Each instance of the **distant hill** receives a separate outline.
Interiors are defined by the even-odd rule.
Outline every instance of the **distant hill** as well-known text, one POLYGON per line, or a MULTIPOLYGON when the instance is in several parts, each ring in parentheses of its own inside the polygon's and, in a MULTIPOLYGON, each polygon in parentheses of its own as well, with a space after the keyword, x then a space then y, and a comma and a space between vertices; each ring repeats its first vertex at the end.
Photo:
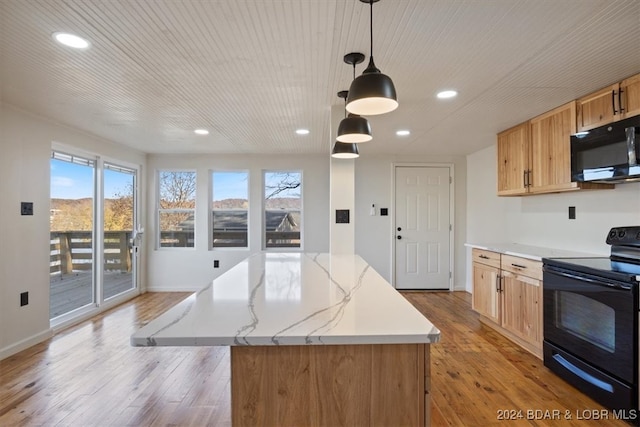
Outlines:
MULTIPOLYGON (((93 198, 71 199, 60 199, 54 198, 50 200, 50 227, 52 231, 88 231, 92 230, 93 214, 93 198)), ((118 206, 120 199, 105 199, 105 212, 112 215, 105 214, 105 220, 110 221, 114 221, 113 212, 123 209, 122 205, 118 206)), ((122 229, 122 222, 114 225, 112 229, 122 229)), ((130 228, 130 226, 124 228, 130 228)))
MULTIPOLYGON (((50 200, 50 219, 52 231, 87 230, 92 230, 93 206, 93 199, 89 198, 75 199, 60 199, 54 198, 50 200)), ((301 199, 297 198, 276 198, 267 200, 264 207, 268 210, 274 210, 297 211, 301 209, 301 199)), ((224 199, 213 203, 214 209, 224 210, 243 209, 247 209, 249 202, 245 199, 224 199)), ((120 199, 105 199, 105 212, 113 211, 118 209, 117 204, 120 199)), ((121 229, 116 226, 115 229, 121 229)))
MULTIPOLYGON (((301 206, 301 199, 297 198, 275 198, 266 200, 265 207, 270 210, 274 209, 295 210, 300 210, 301 206)), ((248 205, 248 201, 245 199, 226 199, 213 202, 213 208, 222 210, 239 209, 247 209, 248 205)))

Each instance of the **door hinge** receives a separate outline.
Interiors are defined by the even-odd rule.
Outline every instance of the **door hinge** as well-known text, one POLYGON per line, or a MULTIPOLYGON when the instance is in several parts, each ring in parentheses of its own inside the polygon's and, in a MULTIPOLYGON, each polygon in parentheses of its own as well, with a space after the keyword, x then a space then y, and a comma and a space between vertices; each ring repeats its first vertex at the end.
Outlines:
POLYGON ((450 175, 449 179, 449 183, 452 184, 453 179, 450 175))
POLYGON ((453 278, 452 277, 452 273, 450 270, 449 275, 449 279, 453 278))
POLYGON ((449 227, 449 231, 452 231, 452 224, 450 224, 449 227))

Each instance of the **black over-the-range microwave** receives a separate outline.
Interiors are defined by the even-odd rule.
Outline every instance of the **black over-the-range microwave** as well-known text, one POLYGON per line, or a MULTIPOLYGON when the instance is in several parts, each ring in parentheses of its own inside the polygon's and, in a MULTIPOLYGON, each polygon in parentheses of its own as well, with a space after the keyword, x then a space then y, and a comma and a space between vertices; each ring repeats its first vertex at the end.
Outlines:
POLYGON ((640 116, 635 116, 584 132, 581 132, 571 136, 571 164, 573 181, 584 182, 618 183, 633 181, 640 181, 640 120, 640 116))

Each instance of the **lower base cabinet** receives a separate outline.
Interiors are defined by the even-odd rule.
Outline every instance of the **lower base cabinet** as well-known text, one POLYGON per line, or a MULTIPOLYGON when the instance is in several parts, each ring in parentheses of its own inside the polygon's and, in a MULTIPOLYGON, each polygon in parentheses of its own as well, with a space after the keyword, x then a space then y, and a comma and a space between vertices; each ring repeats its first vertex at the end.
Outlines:
POLYGON ((231 346, 231 401, 233 426, 323 427, 344 426, 429 426, 431 389, 430 372, 430 344, 374 344, 346 345, 254 346, 231 346))
POLYGON ((473 309, 480 314, 480 320, 485 324, 493 328, 538 357, 542 359, 543 324, 542 313, 542 262, 473 248, 473 309), (499 260, 499 268, 494 265, 499 260))

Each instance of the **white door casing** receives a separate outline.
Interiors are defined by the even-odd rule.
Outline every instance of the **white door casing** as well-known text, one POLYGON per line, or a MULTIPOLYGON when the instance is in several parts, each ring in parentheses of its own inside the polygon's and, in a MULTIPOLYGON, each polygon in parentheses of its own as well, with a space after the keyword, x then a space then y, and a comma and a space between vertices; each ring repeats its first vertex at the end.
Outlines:
POLYGON ((395 216, 394 237, 395 247, 394 284, 397 289, 408 289, 425 290, 438 289, 447 290, 451 289, 451 236, 452 231, 450 198, 451 194, 451 167, 446 166, 395 166, 395 216))

